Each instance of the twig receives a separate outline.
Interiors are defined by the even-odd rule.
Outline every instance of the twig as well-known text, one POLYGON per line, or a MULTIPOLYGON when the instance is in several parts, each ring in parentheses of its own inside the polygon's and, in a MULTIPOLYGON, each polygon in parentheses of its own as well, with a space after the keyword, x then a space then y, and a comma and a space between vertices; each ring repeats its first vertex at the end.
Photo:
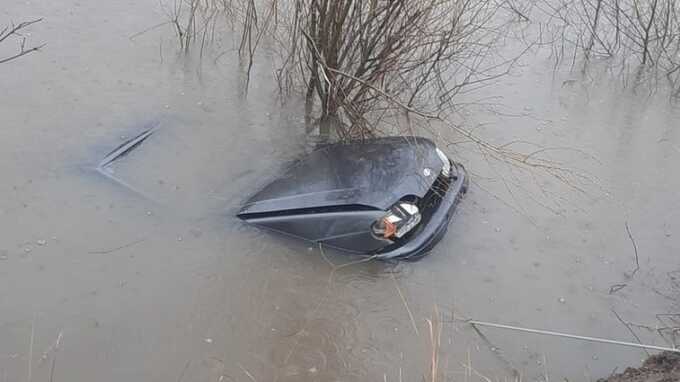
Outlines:
POLYGON ((520 331, 529 333, 553 336, 568 338, 593 342, 605 343, 624 346, 671 352, 680 353, 680 349, 641 344, 593 337, 575 335, 551 331, 532 329, 520 327, 471 320, 467 322, 474 327, 479 326, 483 326, 520 331))
POLYGON ((633 246, 635 255, 635 259, 636 267, 629 276, 632 278, 640 268, 638 252, 638 249, 635 241, 632 235, 629 227, 628 222, 625 222, 625 227, 629 238, 633 246))
POLYGON ((615 284, 610 287, 609 292, 610 295, 615 293, 619 291, 627 286, 627 284, 615 284))
POLYGON ((501 360, 512 373, 516 381, 521 381, 521 375, 519 371, 503 354, 501 349, 496 346, 479 330, 479 328, 469 320, 462 320, 470 323, 473 329, 487 345, 489 348, 499 360, 501 360))
POLYGON ((657 319, 661 321, 663 324, 663 320, 662 317, 666 317, 673 321, 680 322, 680 313, 659 313, 661 314, 656 314, 657 319), (677 317, 677 319, 672 318, 674 317, 677 317))
POLYGON ((0 64, 2 64, 18 58, 33 52, 38 51, 45 46, 46 46, 46 44, 42 44, 42 45, 31 48, 27 50, 23 49, 23 46, 19 53, 16 54, 12 56, 2 59, 0 59, 0 64))
POLYGON ((467 378, 472 376, 472 372, 473 373, 485 382, 493 382, 491 379, 486 376, 482 374, 477 370, 472 367, 471 363, 470 354, 470 353, 468 349, 467 356, 467 360, 468 360, 467 364, 463 363, 461 363, 462 366, 465 371, 465 376, 467 381, 467 378))
POLYGON ((90 254, 109 254, 117 251, 123 249, 130 247, 145 241, 148 238, 142 238, 129 243, 125 244, 121 246, 106 250, 101 250, 87 252, 90 254))
POLYGON ((41 359, 41 361, 46 360, 50 354, 54 351, 58 351, 60 343, 62 339, 63 335, 63 331, 60 331, 56 339, 53 344, 48 347, 43 353, 41 359))
POLYGON ((531 21, 530 18, 523 13, 519 10, 517 8, 512 2, 508 1, 507 3, 510 9, 514 12, 522 19, 527 22, 531 21))
POLYGON ((435 315, 432 320, 426 319, 429 329, 429 334, 432 347, 431 358, 431 382, 436 382, 438 373, 439 351, 441 335, 441 323, 439 319, 439 314, 435 304, 435 315))
POLYGON ((20 30, 31 25, 39 22, 43 20, 42 18, 41 18, 30 21, 24 22, 12 27, 13 28, 7 31, 3 30, 0 34, 0 43, 10 36, 16 34, 20 30))
MULTIPOLYGON (((617 312, 613 309, 611 310, 619 321, 624 325, 637 341, 639 345, 643 343, 641 341, 637 334, 633 331, 629 324, 624 321, 617 312)), ((643 348, 648 357, 650 354, 647 350, 643 348)))
POLYGON ((192 360, 188 360, 185 365, 180 374, 178 377, 178 378, 177 382, 181 382, 184 376, 186 371, 190 365, 191 361, 192 360))
POLYGON ((417 335, 419 335, 418 329, 413 315, 412 312, 409 307, 407 301, 400 288, 396 279, 396 278, 392 272, 391 276, 395 284, 396 289, 408 314, 415 333, 417 335))
POLYGON ((251 381, 256 382, 257 382, 253 375, 239 363, 238 366, 251 381))
POLYGON ((661 292, 656 288, 652 288, 652 292, 653 291, 657 294, 669 300, 673 301, 678 302, 678 299, 661 292))
MULTIPOLYGON (((29 21, 25 22, 15 25, 10 29, 6 28, 0 32, 0 43, 12 35, 16 35, 21 36, 18 32, 22 29, 39 22, 42 21, 42 18, 29 21)), ((38 51, 47 44, 44 44, 27 49, 25 47, 26 38, 23 38, 20 45, 20 52, 12 56, 0 59, 0 64, 2 64, 18 58, 28 54, 34 52, 38 51)))
POLYGON ((422 117, 428 119, 438 120, 442 118, 440 116, 427 113, 425 113, 407 105, 397 99, 391 94, 379 88, 368 83, 367 82, 352 75, 339 70, 328 67, 325 67, 327 71, 335 73, 348 78, 361 84, 379 93, 393 103, 404 110, 422 117))
POLYGON ((336 266, 326 255, 321 242, 319 242, 318 245, 320 253, 322 257, 331 268, 332 269, 334 269, 336 266))
POLYGON ((467 362, 464 367, 465 367, 465 377, 464 381, 467 382, 469 382, 469 378, 471 377, 471 369, 472 371, 471 358, 470 349, 468 349, 466 353, 466 358, 467 362))
POLYGON ((50 371, 50 375, 49 382, 53 382, 54 373, 56 361, 57 353, 59 349, 60 343, 63 335, 63 331, 60 331, 54 346, 55 353, 53 357, 52 356, 52 361, 50 371))
POLYGON ((49 382, 53 382, 54 370, 55 370, 56 358, 56 354, 55 357, 53 357, 51 365, 50 372, 49 382))
POLYGON ((543 364, 544 378, 545 382, 549 382, 549 376, 547 368, 547 358, 545 354, 543 354, 543 364))
POLYGON ((172 21, 167 21, 155 25, 141 31, 133 34, 128 37, 131 40, 133 40, 141 35, 160 27, 165 25, 172 24, 172 21))
POLYGON ((32 378, 32 365, 33 351, 35 327, 35 323, 37 314, 35 313, 34 313, 31 326, 31 331, 29 348, 28 369, 28 374, 27 378, 28 382, 31 382, 32 378))

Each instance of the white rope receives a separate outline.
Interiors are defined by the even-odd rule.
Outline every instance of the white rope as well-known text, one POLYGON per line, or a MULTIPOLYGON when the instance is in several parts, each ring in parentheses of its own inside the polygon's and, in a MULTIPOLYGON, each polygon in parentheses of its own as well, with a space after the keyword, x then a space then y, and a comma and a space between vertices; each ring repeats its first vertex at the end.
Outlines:
POLYGON ((470 320, 471 321, 466 321, 474 326, 482 326, 513 330, 537 334, 562 337, 593 342, 605 343, 631 347, 648 349, 680 353, 680 349, 664 347, 628 342, 592 337, 575 335, 549 331, 525 328, 513 326, 470 320))

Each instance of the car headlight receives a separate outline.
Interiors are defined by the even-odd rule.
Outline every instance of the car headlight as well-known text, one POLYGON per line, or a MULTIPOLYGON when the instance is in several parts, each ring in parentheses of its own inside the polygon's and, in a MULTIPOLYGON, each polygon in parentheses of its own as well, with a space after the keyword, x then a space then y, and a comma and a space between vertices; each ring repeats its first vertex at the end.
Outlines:
POLYGON ((446 177, 449 177, 451 173, 451 163, 445 153, 438 148, 436 148, 436 152, 443 164, 442 170, 442 174, 446 177))
POLYGON ((418 207, 414 204, 406 202, 399 202, 392 207, 384 217, 375 222, 372 226, 372 230, 375 235, 387 239, 395 238, 400 238, 413 229, 421 220, 421 215, 418 207))

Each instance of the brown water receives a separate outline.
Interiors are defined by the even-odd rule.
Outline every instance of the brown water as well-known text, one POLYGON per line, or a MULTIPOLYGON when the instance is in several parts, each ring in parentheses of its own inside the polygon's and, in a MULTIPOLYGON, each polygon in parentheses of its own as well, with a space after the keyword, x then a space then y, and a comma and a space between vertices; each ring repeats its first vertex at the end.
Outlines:
MULTIPOLYGON (((45 21, 31 28, 31 40, 48 42, 44 51, 0 67, 0 381, 166 381, 416 381, 428 376, 432 349, 427 320, 441 313, 440 380, 505 380, 516 367, 524 380, 592 380, 639 361, 644 355, 641 350, 482 328, 488 342, 453 316, 628 341, 636 341, 612 312, 638 325, 657 326, 656 313, 680 313, 669 272, 679 269, 680 178, 675 176, 673 163, 680 159, 679 110, 664 98, 621 88, 601 76, 583 77, 560 72, 553 75, 551 64, 540 55, 528 57, 521 68, 485 93, 500 96, 502 114, 476 108, 469 121, 486 124, 476 131, 495 141, 529 140, 547 147, 572 147, 595 155, 597 160, 575 151, 556 152, 573 167, 585 167, 603 188, 589 187, 587 196, 548 178, 536 178, 540 188, 506 166, 490 166, 464 146, 451 147, 475 174, 474 183, 444 239, 427 259, 411 264, 360 263, 334 270, 332 266, 358 260, 330 252, 326 261, 316 248, 257 231, 232 217, 240 202, 277 170, 279 163, 304 151, 304 134, 299 109, 293 102, 283 106, 271 89, 271 66, 256 67, 248 98, 243 98, 239 65, 229 54, 213 60, 230 42, 227 37, 203 57, 178 55, 170 29, 159 28, 131 40, 129 36, 165 20, 156 1, 97 2, 64 0, 13 3, 0 10, 0 20, 45 17, 45 21), (140 147, 114 166, 115 174, 146 195, 140 196, 94 172, 92 167, 112 148, 156 120, 162 128, 140 147), (635 268, 633 247, 624 226, 627 221, 639 249, 640 270, 631 278, 624 276, 635 268), (626 283, 627 287, 609 295, 611 285, 626 283)), ((644 328, 634 328, 642 342, 666 345, 662 338, 644 328)))

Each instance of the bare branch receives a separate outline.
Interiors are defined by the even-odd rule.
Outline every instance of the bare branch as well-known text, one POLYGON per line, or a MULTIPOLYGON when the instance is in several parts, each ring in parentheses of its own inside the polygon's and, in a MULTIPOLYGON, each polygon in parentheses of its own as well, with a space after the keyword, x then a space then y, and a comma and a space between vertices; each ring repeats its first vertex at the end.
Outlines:
POLYGON ((4 58, 0 58, 0 64, 2 64, 19 58, 25 55, 38 51, 47 44, 44 44, 27 48, 25 47, 26 37, 22 36, 20 32, 24 29, 43 20, 42 18, 24 22, 6 27, 0 32, 0 43, 1 43, 11 36, 15 36, 20 38, 19 51, 14 55, 4 58))

